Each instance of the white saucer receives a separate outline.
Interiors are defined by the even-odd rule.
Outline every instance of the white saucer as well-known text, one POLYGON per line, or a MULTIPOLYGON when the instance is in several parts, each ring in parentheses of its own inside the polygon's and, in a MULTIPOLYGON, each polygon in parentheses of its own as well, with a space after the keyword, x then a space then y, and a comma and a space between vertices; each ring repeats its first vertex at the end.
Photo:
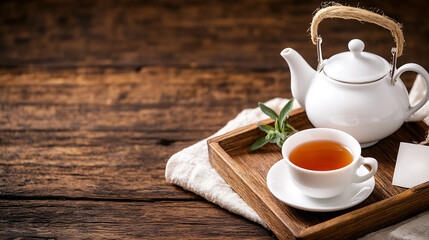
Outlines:
MULTIPOLYGON (((365 182, 359 183, 351 184, 344 192, 337 196, 325 199, 312 198, 302 193, 289 177, 286 163, 284 160, 280 160, 272 166, 267 175, 267 184, 269 189, 274 196, 281 201, 292 207, 303 210, 317 212, 328 212, 342 210, 357 205, 366 199, 373 191, 375 183, 374 176, 365 182)), ((363 174, 369 171, 363 166, 357 170, 359 174, 363 174)))

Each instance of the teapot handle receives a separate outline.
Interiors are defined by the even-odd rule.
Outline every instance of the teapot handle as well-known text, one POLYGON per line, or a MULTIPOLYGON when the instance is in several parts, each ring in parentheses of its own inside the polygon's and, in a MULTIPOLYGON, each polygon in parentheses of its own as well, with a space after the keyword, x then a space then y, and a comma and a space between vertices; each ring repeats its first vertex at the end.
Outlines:
POLYGON ((418 110, 428 101, 429 97, 429 73, 421 66, 417 64, 413 63, 407 63, 409 64, 405 64, 398 69, 396 71, 392 79, 393 84, 399 78, 402 73, 409 71, 415 72, 421 75, 425 81, 426 83, 426 91, 425 95, 421 101, 419 103, 412 107, 410 106, 408 110, 407 117, 407 119, 415 112, 418 110))
POLYGON ((390 18, 367 10, 353 7, 346 6, 336 3, 334 5, 322 8, 319 10, 317 12, 313 17, 310 29, 312 42, 316 45, 318 37, 318 26, 321 21, 326 18, 333 18, 352 19, 360 21, 364 21, 378 25, 391 31, 396 43, 397 57, 401 56, 403 51, 404 39, 403 33, 401 29, 401 25, 390 18))

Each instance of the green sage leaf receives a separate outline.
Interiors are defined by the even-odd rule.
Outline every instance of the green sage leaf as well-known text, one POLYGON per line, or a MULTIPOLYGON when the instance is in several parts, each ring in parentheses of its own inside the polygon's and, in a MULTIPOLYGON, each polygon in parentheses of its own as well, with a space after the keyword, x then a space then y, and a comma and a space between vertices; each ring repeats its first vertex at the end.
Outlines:
POLYGON ((275 111, 268 107, 264 104, 261 102, 257 103, 262 111, 263 112, 270 117, 270 118, 275 119, 279 117, 275 111))
POLYGON ((293 126, 288 123, 287 124, 286 126, 288 130, 289 129, 292 133, 298 132, 298 130, 296 130, 293 126))
POLYGON ((277 135, 273 135, 269 140, 270 143, 276 143, 278 140, 279 139, 277 135))
POLYGON ((278 141, 277 139, 276 143, 281 149, 284 141, 281 140, 281 138, 278 138, 278 141))
POLYGON ((258 124, 258 128, 267 133, 269 133, 269 131, 274 130, 274 128, 268 125, 263 124, 259 124, 258 122, 257 126, 258 124))
POLYGON ((257 103, 262 111, 271 118, 275 120, 274 127, 267 125, 258 123, 258 128, 265 132, 266 136, 259 139, 251 145, 250 149, 253 151, 263 146, 268 143, 273 143, 277 144, 282 149, 283 144, 288 137, 295 133, 299 131, 290 125, 289 120, 289 114, 291 111, 293 106, 294 98, 293 98, 281 109, 280 116, 276 114, 273 110, 262 103, 257 103))
POLYGON ((287 117, 291 111, 293 106, 294 98, 291 98, 287 103, 282 109, 280 112, 279 119, 281 123, 284 123, 287 118, 287 117))
POLYGON ((266 140, 270 141, 274 139, 275 137, 276 139, 277 134, 276 136, 276 131, 274 130, 270 130, 267 134, 265 138, 266 140))
POLYGON ((279 123, 277 122, 279 122, 277 117, 275 120, 275 130, 280 132, 279 123))
POLYGON ((268 140, 265 139, 265 137, 263 137, 261 138, 256 141, 251 145, 250 150, 253 151, 263 146, 267 143, 268 143, 268 140))

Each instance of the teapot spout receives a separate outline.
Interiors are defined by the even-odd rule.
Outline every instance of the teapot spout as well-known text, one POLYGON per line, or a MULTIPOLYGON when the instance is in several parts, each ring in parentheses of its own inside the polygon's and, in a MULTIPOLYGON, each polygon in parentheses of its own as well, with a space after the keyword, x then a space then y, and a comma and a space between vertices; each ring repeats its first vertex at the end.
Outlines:
POLYGON ((293 97, 297 100, 301 107, 305 109, 305 100, 308 89, 311 83, 313 78, 315 77, 316 71, 303 59, 301 55, 291 48, 286 48, 279 54, 284 58, 288 64, 290 70, 291 76, 291 90, 293 97))

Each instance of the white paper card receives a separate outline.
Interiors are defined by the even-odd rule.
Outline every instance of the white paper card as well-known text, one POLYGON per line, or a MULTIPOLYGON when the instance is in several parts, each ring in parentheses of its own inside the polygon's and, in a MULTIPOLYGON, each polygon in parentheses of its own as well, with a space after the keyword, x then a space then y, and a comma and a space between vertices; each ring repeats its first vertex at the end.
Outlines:
POLYGON ((398 186, 403 187, 410 188, 425 182, 429 181, 429 146, 420 145, 401 142, 400 145, 394 172, 392 184, 398 186))

